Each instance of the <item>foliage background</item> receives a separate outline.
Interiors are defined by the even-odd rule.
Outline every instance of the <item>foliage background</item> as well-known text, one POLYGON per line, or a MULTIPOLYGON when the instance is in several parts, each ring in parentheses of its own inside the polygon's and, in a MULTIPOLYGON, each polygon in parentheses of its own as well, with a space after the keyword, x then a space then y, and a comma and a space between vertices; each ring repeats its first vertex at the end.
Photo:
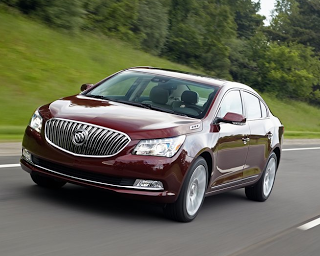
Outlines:
POLYGON ((320 132, 319 108, 303 105, 304 102, 320 107, 320 4, 319 0, 277 0, 270 26, 263 25, 264 17, 258 14, 260 3, 250 0, 76 0, 71 1, 59 0, 0 0, 1 15, 0 20, 0 41, 2 92, 6 97, 0 102, 0 108, 6 106, 7 115, 3 115, 0 120, 0 131, 9 132, 15 130, 15 126, 25 125, 26 119, 35 106, 77 91, 70 90, 70 85, 78 85, 84 82, 94 82, 117 70, 137 65, 150 65, 190 71, 195 71, 247 84, 263 93, 268 99, 271 106, 283 103, 285 110, 280 117, 291 131, 320 132), (297 119, 293 120, 289 115, 300 112, 287 109, 290 105, 302 108, 300 120, 305 120, 302 126, 297 119), (19 115, 17 107, 9 102, 15 98, 28 113, 19 115), (276 96, 280 101, 273 105, 276 96))

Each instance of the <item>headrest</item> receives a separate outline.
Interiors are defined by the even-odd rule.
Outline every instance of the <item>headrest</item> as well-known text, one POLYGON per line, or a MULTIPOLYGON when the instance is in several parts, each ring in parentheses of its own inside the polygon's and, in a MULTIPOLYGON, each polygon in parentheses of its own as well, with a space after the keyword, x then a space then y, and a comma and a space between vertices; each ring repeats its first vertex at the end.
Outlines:
POLYGON ((189 104, 194 104, 198 103, 199 97, 198 93, 193 91, 184 91, 181 96, 181 100, 186 103, 189 104))
POLYGON ((160 104, 165 104, 167 103, 169 98, 169 94, 168 90, 166 90, 160 87, 160 86, 156 86, 152 88, 150 92, 150 100, 155 103, 160 104))
POLYGON ((161 87, 167 90, 176 90, 177 88, 177 84, 176 83, 172 83, 168 82, 163 84, 162 83, 161 87))

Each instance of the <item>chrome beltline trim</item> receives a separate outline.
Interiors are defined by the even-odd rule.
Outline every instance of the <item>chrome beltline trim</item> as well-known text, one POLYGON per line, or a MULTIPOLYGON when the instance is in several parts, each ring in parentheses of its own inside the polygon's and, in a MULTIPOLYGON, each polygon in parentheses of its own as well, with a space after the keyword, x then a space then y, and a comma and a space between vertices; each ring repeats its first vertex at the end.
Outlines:
POLYGON ((125 133, 109 128, 93 124, 79 121, 67 119, 59 118, 52 118, 48 120, 45 123, 44 135, 47 142, 54 147, 59 149, 60 150, 72 155, 81 157, 100 158, 112 157, 118 154, 131 142, 131 138, 125 133), (95 127, 97 127, 103 129, 108 130, 119 133, 123 135, 128 138, 129 141, 128 142, 123 148, 116 153, 111 155, 95 156, 97 155, 87 155, 74 153, 58 146, 52 142, 50 140, 47 136, 46 131, 47 122, 51 120, 59 120, 71 122, 88 125, 95 127))
POLYGON ((138 190, 159 191, 163 191, 165 189, 153 188, 146 188, 142 187, 126 186, 116 185, 107 183, 99 182, 85 179, 72 176, 54 171, 41 166, 37 165, 33 163, 27 162, 30 164, 31 164, 36 167, 47 171, 56 174, 70 178, 74 179, 91 183, 99 184, 100 185, 104 185, 121 188, 126 188, 138 190))

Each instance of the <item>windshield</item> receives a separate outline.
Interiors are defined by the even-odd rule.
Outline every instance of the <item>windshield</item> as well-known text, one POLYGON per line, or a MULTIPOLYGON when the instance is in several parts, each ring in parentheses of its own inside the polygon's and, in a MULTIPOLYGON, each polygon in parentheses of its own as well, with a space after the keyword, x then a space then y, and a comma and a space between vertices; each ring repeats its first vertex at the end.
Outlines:
POLYGON ((92 90, 84 95, 91 97, 100 98, 119 102, 165 112, 197 118, 202 118, 206 113, 218 89, 219 88, 207 85, 174 78, 173 77, 159 76, 154 74, 134 71, 124 71, 108 79, 92 90))

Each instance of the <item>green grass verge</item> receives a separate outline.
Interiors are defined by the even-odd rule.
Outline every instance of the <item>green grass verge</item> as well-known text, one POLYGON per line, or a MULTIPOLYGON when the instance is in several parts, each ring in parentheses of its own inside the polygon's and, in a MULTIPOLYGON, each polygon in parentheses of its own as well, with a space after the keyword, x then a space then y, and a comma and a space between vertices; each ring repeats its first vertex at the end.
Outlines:
POLYGON ((320 132, 316 132, 300 131, 289 131, 285 132, 285 139, 319 139, 320 137, 320 132))
POLYGON ((11 141, 20 141, 22 140, 24 131, 26 127, 24 126, 0 126, 0 142, 11 141))
POLYGON ((195 70, 168 61, 134 49, 129 44, 102 36, 85 33, 79 34, 69 34, 49 28, 36 22, 16 14, 9 13, 0 4, 0 62, 1 96, 0 107, 3 112, 0 121, 0 126, 16 126, 27 125, 31 115, 38 106, 62 97, 79 93, 81 84, 86 83, 94 83, 113 73, 122 69, 134 66, 156 66, 193 72, 195 70))
POLYGON ((0 134, 0 142, 21 142, 23 138, 23 134, 16 135, 4 134, 0 134))
POLYGON ((305 103, 292 100, 280 100, 271 95, 265 94, 261 94, 267 103, 274 115, 280 118, 285 127, 285 138, 320 138, 320 109, 316 107, 309 105, 305 103))
MULTIPOLYGON (((129 44, 102 36, 87 33, 73 34, 55 30, 37 22, 24 17, 12 10, 0 4, 0 68, 1 94, 0 107, 1 111, 0 126, 0 140, 18 140, 22 138, 22 134, 34 110, 39 106, 65 96, 79 93, 81 83, 94 83, 119 70, 134 66, 153 66, 195 72, 195 70, 148 54, 135 49, 129 44)), ((275 115, 281 119, 285 126, 286 136, 304 138, 320 138, 320 110, 304 103, 291 101, 281 101, 269 95, 262 95, 275 115)))

